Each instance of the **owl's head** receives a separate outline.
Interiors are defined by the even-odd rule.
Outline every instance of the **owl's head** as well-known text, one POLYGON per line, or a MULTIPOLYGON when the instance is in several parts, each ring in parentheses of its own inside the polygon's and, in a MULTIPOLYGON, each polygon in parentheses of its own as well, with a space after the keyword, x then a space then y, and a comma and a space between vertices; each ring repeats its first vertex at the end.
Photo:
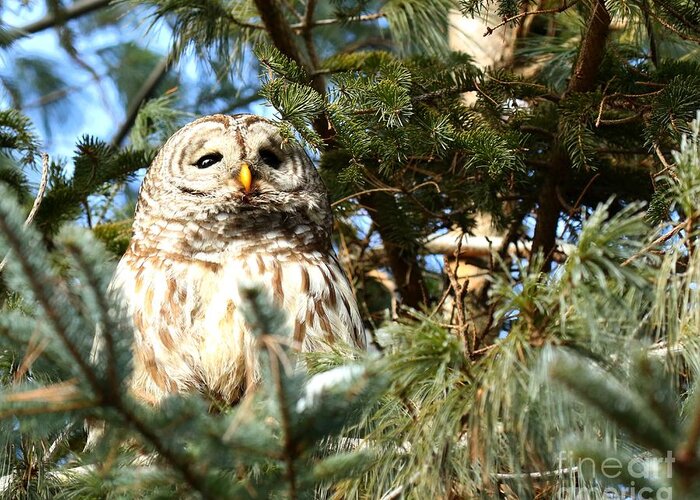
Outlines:
POLYGON ((312 223, 327 225, 331 219, 327 192, 319 175, 303 148, 291 141, 284 141, 277 126, 268 120, 254 115, 213 115, 201 118, 185 126, 168 139, 149 169, 140 194, 137 217, 147 212, 172 220, 195 217, 199 220, 209 217, 223 219, 230 216, 253 217, 260 221, 266 219, 263 215, 306 218, 312 223))

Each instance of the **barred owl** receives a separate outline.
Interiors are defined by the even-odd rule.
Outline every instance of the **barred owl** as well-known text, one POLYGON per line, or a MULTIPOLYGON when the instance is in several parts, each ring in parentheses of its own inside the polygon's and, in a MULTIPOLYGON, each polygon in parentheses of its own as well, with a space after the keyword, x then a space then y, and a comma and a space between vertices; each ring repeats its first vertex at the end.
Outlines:
POLYGON ((163 146, 147 172, 139 194, 131 242, 116 271, 111 287, 123 297, 134 323, 134 369, 130 387, 136 396, 155 405, 169 393, 200 390, 227 402, 233 402, 257 382, 258 372, 254 341, 241 312, 240 284, 259 283, 268 289, 277 305, 287 313, 295 346, 306 351, 322 349, 338 339, 362 348, 366 347, 362 324, 350 285, 336 259, 331 244, 331 210, 324 184, 304 150, 283 140, 275 124, 256 115, 216 115, 200 118, 177 131, 163 146))

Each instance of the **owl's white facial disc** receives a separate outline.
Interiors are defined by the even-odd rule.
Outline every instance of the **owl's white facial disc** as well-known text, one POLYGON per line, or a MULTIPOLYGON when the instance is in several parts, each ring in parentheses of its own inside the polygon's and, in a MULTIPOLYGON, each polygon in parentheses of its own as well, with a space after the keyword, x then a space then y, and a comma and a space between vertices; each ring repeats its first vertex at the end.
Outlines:
POLYGON ((319 222, 326 219, 326 214, 313 214, 318 211, 325 212, 329 210, 326 190, 311 161, 300 146, 283 140, 276 126, 266 119, 253 115, 212 115, 192 122, 175 133, 164 145, 147 174, 141 193, 139 211, 157 211, 167 217, 171 212, 181 216, 191 212, 224 213, 228 214, 257 212, 298 214, 301 210, 314 218, 320 215, 319 222), (244 180, 243 169, 248 169, 249 185, 244 180))
POLYGON ((238 246, 252 249, 260 243, 263 232, 299 242, 300 248, 330 248, 331 212, 327 192, 319 175, 303 149, 299 145, 283 141, 278 129, 272 122, 254 115, 213 115, 196 120, 176 132, 165 144, 153 162, 142 185, 137 206, 134 229, 153 245, 163 249, 167 244, 181 252, 217 252, 234 240, 238 246))
POLYGON ((199 196, 201 203, 228 201, 245 205, 267 205, 290 200, 289 194, 304 193, 314 195, 324 190, 319 177, 305 152, 297 145, 284 142, 276 126, 263 118, 252 115, 240 115, 234 116, 215 115, 202 118, 182 128, 171 137, 164 146, 159 159, 152 168, 171 183, 171 187, 185 196, 199 196), (252 176, 251 188, 247 193, 240 181, 240 174, 243 164, 247 164, 252 176))

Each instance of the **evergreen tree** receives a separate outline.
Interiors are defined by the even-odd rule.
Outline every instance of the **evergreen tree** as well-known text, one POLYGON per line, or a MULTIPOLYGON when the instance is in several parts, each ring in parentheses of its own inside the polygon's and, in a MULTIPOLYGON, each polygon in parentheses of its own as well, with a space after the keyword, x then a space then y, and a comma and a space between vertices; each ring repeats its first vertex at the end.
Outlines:
POLYGON ((3 256, 0 325, 2 390, 0 400, 4 452, 0 492, 10 498, 195 497, 561 498, 696 497, 700 494, 700 403, 695 389, 700 361, 697 246, 700 198, 700 5, 692 0, 489 1, 152 0, 132 4, 87 0, 68 5, 47 1, 45 17, 19 28, 0 21, 0 57, 10 63, 0 74, 0 252, 3 256), (230 409, 195 393, 171 398, 158 410, 135 402, 124 389, 130 370, 130 328, 119 306, 105 295, 116 258, 128 242, 134 185, 166 136, 195 114, 242 111, 261 98, 270 104, 285 134, 305 141, 329 187, 336 212, 336 246, 356 289, 377 354, 354 353, 339 345, 333 354, 287 352, 277 338, 287 333, 265 290, 246 290, 248 319, 257 332, 265 374, 261 389, 230 409), (61 54, 85 79, 111 85, 124 117, 111 138, 78 137, 73 160, 42 157, 44 138, 91 111, 76 104, 82 85, 46 57, 29 57, 14 48, 47 28, 57 30, 61 54), (450 8, 467 17, 496 13, 503 20, 472 36, 507 37, 515 56, 483 70, 468 54, 449 50, 450 8), (145 47, 141 25, 133 37, 90 51, 84 42, 142 22, 171 36, 165 54, 145 47), (107 432, 96 448, 84 453, 84 420, 105 420, 107 432), (487 285, 474 289, 460 272, 460 265, 483 267, 487 285), (494 237, 470 237, 481 213, 491 217, 494 237), (93 334, 102 331, 106 346, 100 360, 90 359, 93 334), (193 79, 187 63, 195 60, 205 74, 193 79), (42 182, 32 188, 40 166, 42 182))

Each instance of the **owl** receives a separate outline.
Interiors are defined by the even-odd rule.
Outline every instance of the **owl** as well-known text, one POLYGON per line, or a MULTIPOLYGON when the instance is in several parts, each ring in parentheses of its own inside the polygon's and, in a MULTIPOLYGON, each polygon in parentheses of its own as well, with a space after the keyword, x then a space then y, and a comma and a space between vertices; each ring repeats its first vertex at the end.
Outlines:
POLYGON ((318 351, 339 340, 363 349, 366 345, 363 327, 352 289, 335 256, 331 244, 332 215, 327 190, 304 149, 284 139, 273 122, 254 115, 212 115, 195 120, 171 136, 154 159, 140 188, 130 244, 113 277, 112 290, 120 295, 134 324, 134 368, 130 387, 136 397, 155 405, 168 394, 189 391, 201 391, 232 404, 259 380, 255 342, 242 313, 241 287, 256 283, 268 290, 276 305, 286 312, 292 344, 302 351, 318 351))

